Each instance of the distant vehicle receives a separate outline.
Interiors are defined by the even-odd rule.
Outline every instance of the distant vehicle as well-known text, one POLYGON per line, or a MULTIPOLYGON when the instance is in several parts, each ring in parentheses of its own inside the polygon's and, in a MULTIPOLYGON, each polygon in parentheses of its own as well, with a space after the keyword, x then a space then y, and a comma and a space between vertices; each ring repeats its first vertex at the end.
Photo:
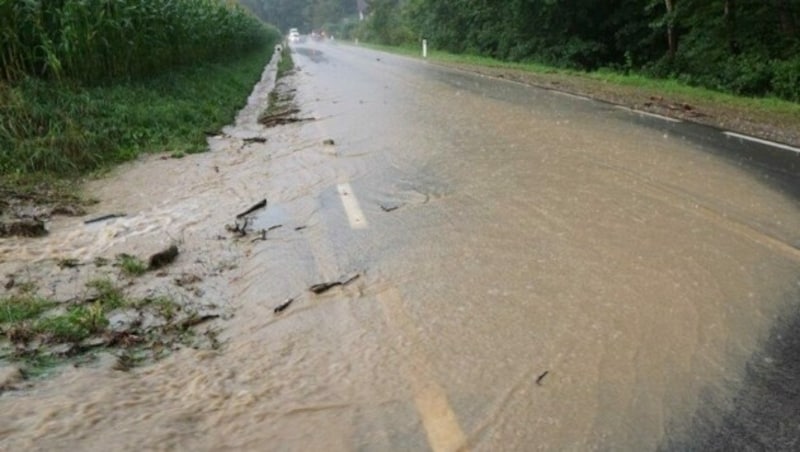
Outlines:
POLYGON ((289 32, 289 35, 288 39, 290 43, 292 43, 301 42, 302 38, 297 28, 291 28, 289 32))

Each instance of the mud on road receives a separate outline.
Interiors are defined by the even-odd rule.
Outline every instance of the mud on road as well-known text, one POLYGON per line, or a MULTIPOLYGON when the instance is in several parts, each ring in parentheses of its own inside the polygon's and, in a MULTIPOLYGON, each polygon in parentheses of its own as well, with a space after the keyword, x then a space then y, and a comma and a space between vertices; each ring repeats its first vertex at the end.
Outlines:
POLYGON ((218 339, 220 321, 232 317, 231 296, 227 291, 230 273, 247 252, 253 231, 244 229, 234 234, 228 229, 240 219, 233 212, 251 197, 264 196, 246 182, 253 175, 238 170, 258 160, 255 149, 266 141, 255 121, 270 94, 281 93, 283 101, 289 99, 285 82, 275 89, 276 60, 266 67, 260 83, 255 87, 249 103, 226 133, 209 139, 217 152, 178 159, 151 155, 117 169, 106 178, 89 182, 85 190, 94 200, 84 200, 68 190, 52 190, 43 185, 18 190, 10 186, 0 187, 0 273, 3 279, 0 295, 6 315, 0 317, 0 362, 5 368, 0 391, 31 389, 68 367, 126 371, 138 366, 151 363, 185 347, 213 352, 223 346, 218 339))

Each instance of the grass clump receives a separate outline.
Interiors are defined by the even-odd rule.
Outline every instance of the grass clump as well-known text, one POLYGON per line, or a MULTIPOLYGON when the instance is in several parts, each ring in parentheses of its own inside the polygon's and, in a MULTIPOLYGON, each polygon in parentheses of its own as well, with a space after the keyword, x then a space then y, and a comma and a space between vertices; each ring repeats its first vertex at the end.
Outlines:
POLYGON ((144 261, 134 256, 126 254, 120 254, 118 257, 118 264, 121 269, 123 274, 133 277, 136 276, 140 276, 147 272, 149 266, 144 261))
POLYGON ((95 292, 94 300, 101 306, 104 312, 109 311, 123 307, 128 303, 125 298, 123 291, 118 287, 109 279, 96 279, 87 283, 87 288, 93 289, 95 292))
POLYGON ((49 300, 35 296, 24 294, 22 295, 15 295, 4 299, 0 299, 0 324, 12 324, 35 318, 55 306, 55 303, 49 300))
POLYGON ((139 309, 148 308, 155 312, 158 315, 168 321, 174 320, 181 309, 180 305, 176 301, 169 297, 165 296, 157 296, 159 297, 145 298, 136 303, 139 309))
POLYGON ((105 308, 101 303, 97 302, 88 305, 74 306, 68 309, 66 313, 41 319, 33 325, 35 334, 43 338, 48 343, 77 343, 94 335, 103 332, 108 323, 105 314, 105 308))

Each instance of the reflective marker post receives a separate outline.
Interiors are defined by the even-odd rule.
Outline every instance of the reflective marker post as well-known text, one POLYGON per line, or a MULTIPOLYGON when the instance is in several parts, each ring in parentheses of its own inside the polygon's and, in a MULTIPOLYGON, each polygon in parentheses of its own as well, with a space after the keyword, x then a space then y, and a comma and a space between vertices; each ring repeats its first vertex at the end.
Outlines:
POLYGON ((428 40, 424 39, 422 41, 422 54, 423 58, 427 58, 427 41, 428 40))

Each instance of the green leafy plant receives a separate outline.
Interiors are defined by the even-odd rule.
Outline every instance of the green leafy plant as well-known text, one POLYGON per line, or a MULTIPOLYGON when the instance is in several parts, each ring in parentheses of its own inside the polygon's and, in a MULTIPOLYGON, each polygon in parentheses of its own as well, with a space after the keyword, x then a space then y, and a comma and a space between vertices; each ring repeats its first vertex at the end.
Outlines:
POLYGON ((128 276, 140 276, 147 272, 148 266, 145 262, 135 256, 124 254, 120 254, 118 257, 118 263, 123 273, 128 276))

